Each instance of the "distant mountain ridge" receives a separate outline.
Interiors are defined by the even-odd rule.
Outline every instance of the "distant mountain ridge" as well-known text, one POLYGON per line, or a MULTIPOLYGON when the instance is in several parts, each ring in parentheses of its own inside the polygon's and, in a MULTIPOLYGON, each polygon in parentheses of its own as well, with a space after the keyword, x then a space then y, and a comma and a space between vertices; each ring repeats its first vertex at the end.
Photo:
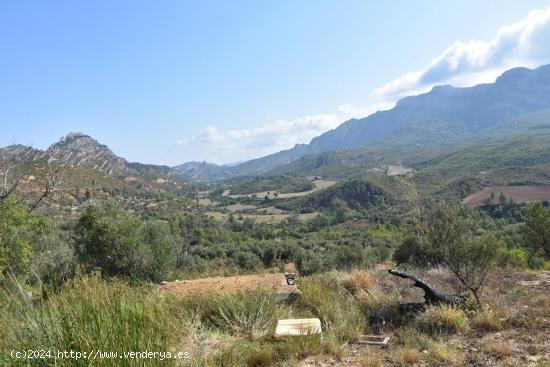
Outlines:
POLYGON ((232 170, 234 168, 230 166, 223 166, 211 163, 205 162, 201 162, 191 161, 172 167, 172 171, 174 171, 196 180, 203 181, 216 180, 228 178, 235 176, 232 170))
MULTIPOLYGON (((535 69, 515 68, 505 72, 492 83, 465 88, 457 88, 447 85, 434 87, 430 92, 401 99, 393 109, 377 112, 364 118, 348 120, 336 128, 316 137, 308 144, 299 144, 292 148, 263 157, 234 165, 220 165, 204 162, 189 162, 173 167, 128 162, 114 153, 110 148, 84 133, 70 133, 43 151, 18 144, 0 149, 0 154, 27 160, 48 159, 58 160, 71 167, 91 168, 111 176, 126 176, 138 173, 161 175, 175 175, 201 181, 221 180, 235 177, 268 173, 281 174, 323 173, 323 166, 350 166, 343 174, 356 167, 365 167, 364 161, 377 162, 384 154, 389 152, 396 165, 422 151, 432 156, 450 151, 447 147, 457 150, 468 144, 484 144, 480 139, 491 139, 489 133, 498 135, 500 127, 511 131, 516 129, 508 124, 533 113, 550 109, 550 64, 535 69)), ((546 119, 547 111, 537 118, 546 119)))
POLYGON ((308 144, 297 145, 293 148, 240 164, 231 168, 234 175, 242 175, 263 173, 292 162, 309 154, 348 150, 375 144, 405 145, 409 144, 432 145, 440 145, 451 144, 472 138, 478 133, 514 119, 522 115, 541 109, 550 108, 550 64, 532 70, 525 68, 515 68, 507 71, 497 78, 495 83, 483 84, 465 88, 457 88, 447 85, 435 87, 428 93, 403 98, 390 110, 377 112, 365 118, 348 120, 336 128, 315 138, 308 144))

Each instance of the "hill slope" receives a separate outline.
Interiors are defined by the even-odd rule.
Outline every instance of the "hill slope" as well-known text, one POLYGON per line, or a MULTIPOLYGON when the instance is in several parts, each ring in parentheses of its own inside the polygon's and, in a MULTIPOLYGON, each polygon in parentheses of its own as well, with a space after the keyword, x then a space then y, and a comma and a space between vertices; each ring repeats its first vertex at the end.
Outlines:
POLYGON ((291 149, 246 162, 231 168, 235 175, 265 172, 295 161, 305 155, 324 152, 348 150, 375 144, 386 144, 403 147, 414 145, 450 145, 459 143, 475 137, 479 133, 496 127, 528 113, 550 107, 550 64, 533 70, 522 68, 512 69, 504 73, 493 84, 484 84, 466 88, 457 88, 450 86, 435 87, 428 93, 404 98, 391 110, 378 112, 361 119, 353 119, 343 123, 338 127, 315 138, 308 145, 298 145, 291 149))

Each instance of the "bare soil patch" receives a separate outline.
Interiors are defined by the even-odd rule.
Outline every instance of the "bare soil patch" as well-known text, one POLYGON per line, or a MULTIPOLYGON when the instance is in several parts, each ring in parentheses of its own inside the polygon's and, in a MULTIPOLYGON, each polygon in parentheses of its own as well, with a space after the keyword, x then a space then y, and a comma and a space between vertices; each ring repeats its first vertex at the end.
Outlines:
POLYGON ((463 201, 463 203, 471 207, 477 207, 488 203, 495 205, 499 203, 501 194, 502 194, 518 203, 529 203, 550 200, 550 186, 539 185, 541 186, 503 186, 489 187, 468 196, 463 201))
POLYGON ((170 282, 161 286, 159 292, 170 294, 186 296, 196 294, 230 294, 243 292, 258 291, 270 292, 278 294, 289 294, 297 292, 297 287, 288 285, 285 275, 280 273, 274 274, 266 274, 208 278, 170 282))
POLYGON ((253 205, 243 204, 232 204, 234 205, 229 205, 225 207, 228 210, 234 213, 237 212, 244 210, 251 209, 256 209, 257 207, 253 205))

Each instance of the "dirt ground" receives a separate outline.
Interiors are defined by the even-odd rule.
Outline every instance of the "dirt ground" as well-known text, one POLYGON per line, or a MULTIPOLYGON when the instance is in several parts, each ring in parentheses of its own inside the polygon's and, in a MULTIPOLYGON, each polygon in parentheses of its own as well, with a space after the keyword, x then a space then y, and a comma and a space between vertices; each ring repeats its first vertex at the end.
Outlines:
POLYGON ((288 285, 284 274, 278 273, 274 274, 269 274, 249 275, 226 277, 218 277, 180 281, 170 282, 160 286, 159 292, 168 294, 183 295, 185 296, 195 294, 227 294, 251 291, 261 291, 272 292, 283 295, 297 292, 297 287, 288 285))
POLYGON ((463 200, 463 203, 471 207, 477 207, 485 204, 490 200, 490 204, 498 204, 501 193, 519 203, 529 203, 547 200, 550 200, 550 186, 544 186, 504 186, 490 187, 470 195, 463 200), (493 198, 491 200, 491 194, 493 194, 493 198))

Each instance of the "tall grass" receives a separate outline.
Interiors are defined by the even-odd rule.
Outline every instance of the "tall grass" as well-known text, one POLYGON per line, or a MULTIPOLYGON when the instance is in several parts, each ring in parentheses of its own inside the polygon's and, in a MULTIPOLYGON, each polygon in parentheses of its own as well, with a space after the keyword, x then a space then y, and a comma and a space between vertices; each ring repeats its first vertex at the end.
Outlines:
MULTIPOLYGON (((131 287, 121 282, 105 282, 97 278, 93 277, 79 280, 67 285, 62 293, 53 295, 45 302, 29 300, 24 293, 3 288, 2 294, 2 305, 3 311, 0 317, 0 328, 5 332, 0 347, 2 351, 19 350, 63 350, 88 353, 95 350, 123 352, 140 351, 170 351, 177 329, 177 316, 167 314, 167 309, 162 307, 155 295, 148 289, 131 287)), ((90 360, 44 359, 42 365, 79 366, 90 365, 90 360)), ((120 366, 166 365, 158 361, 120 359, 115 364, 120 366)), ((115 363, 107 359, 93 361, 96 366, 111 366, 115 363)))
MULTIPOLYGON (((9 286, 0 287, 0 365, 14 363, 9 357, 10 350, 63 350, 88 353, 92 351, 133 352, 152 351, 177 353, 189 352, 189 360, 131 359, 96 359, 91 364, 95 366, 209 366, 284 365, 311 355, 322 353, 342 357, 342 344, 363 333, 367 323, 355 299, 341 287, 335 274, 327 274, 302 279, 301 296, 295 301, 277 302, 272 294, 252 293, 222 296, 206 295, 180 298, 160 295, 150 286, 131 286, 122 281, 105 281, 96 276, 76 279, 45 299, 30 299, 15 282, 9 286), (323 335, 276 339, 273 335, 278 318, 318 317, 322 320, 323 335)), ((90 360, 58 359, 34 360, 30 365, 54 366, 90 366, 90 360)), ((23 366, 27 361, 20 361, 23 366)))
POLYGON ((339 286, 340 282, 338 273, 326 273, 309 277, 301 282, 301 295, 299 299, 300 306, 312 312, 317 317, 319 317, 325 330, 338 339, 343 341, 352 340, 361 335, 363 335, 367 327, 367 321, 358 304, 355 300, 349 293, 339 286))

